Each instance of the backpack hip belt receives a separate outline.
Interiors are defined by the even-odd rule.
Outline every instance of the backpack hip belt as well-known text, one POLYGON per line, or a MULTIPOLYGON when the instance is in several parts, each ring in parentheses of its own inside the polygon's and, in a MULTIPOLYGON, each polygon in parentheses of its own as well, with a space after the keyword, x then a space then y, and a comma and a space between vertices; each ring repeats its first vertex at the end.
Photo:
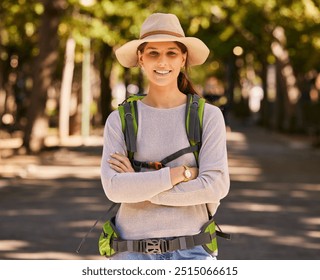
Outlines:
POLYGON ((125 252, 127 251, 132 252, 136 252, 150 254, 160 254, 173 251, 180 250, 190 249, 196 246, 201 245, 212 242, 212 240, 216 238, 216 233, 211 234, 208 232, 204 233, 200 233, 192 236, 183 236, 170 239, 154 238, 142 240, 119 240, 116 238, 112 240, 112 248, 117 252, 125 252))
POLYGON ((200 233, 193 235, 168 238, 154 238, 138 240, 126 240, 122 239, 114 224, 114 217, 105 223, 103 227, 103 231, 100 236, 99 243, 99 250, 101 255, 105 255, 106 257, 110 257, 120 252, 134 252, 148 254, 160 254, 180 250, 190 249, 196 246, 201 246, 210 254, 217 255, 218 249, 216 237, 218 236, 230 239, 230 235, 222 232, 219 227, 212 218, 201 227, 200 233))

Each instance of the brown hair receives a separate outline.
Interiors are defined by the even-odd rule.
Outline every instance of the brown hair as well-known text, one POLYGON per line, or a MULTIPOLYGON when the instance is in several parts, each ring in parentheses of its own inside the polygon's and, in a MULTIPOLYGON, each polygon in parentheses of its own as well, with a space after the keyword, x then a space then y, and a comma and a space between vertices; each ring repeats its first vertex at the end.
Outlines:
MULTIPOLYGON (((187 73, 188 68, 187 61, 184 67, 185 69, 184 73, 180 71, 180 72, 177 79, 178 87, 179 90, 185 94, 197 94, 196 90, 195 90, 193 85, 189 79, 188 80, 187 73)), ((187 47, 183 44, 179 42, 175 41, 174 41, 183 53, 187 53, 187 47)), ((142 54, 144 50, 144 49, 147 44, 147 42, 144 43, 142 43, 137 49, 137 53, 139 50, 142 54)))

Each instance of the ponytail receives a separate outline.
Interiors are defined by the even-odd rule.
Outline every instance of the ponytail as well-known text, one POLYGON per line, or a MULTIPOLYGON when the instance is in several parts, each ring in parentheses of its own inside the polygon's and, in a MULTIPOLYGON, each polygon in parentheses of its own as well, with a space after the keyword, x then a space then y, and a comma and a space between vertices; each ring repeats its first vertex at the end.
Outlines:
MULTIPOLYGON (((186 60, 185 69, 185 73, 181 72, 179 73, 177 81, 178 81, 178 87, 180 91, 187 95, 188 94, 197 94, 196 90, 195 90, 193 85, 189 79, 188 80, 187 73, 188 65, 187 63, 188 59, 186 60)), ((187 53, 188 56, 187 50, 187 47, 183 44, 179 42, 175 42, 181 50, 183 53, 187 53)))
POLYGON ((182 72, 180 72, 178 76, 178 87, 180 91, 187 95, 188 94, 196 94, 197 96, 197 93, 192 84, 185 74, 182 72))

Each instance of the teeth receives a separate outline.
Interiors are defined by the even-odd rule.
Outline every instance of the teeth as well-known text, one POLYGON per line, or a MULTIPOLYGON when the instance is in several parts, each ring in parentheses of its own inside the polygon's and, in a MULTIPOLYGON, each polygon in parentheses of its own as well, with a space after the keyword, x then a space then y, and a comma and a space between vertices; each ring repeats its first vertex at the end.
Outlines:
POLYGON ((156 73, 164 75, 170 73, 170 71, 169 70, 163 71, 159 70, 155 70, 156 73))

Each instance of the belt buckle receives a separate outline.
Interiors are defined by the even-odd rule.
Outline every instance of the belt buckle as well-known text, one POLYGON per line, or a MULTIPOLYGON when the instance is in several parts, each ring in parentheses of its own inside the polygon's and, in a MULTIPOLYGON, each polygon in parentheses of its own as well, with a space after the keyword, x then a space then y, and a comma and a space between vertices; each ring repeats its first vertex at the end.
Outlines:
POLYGON ((150 254, 161 254, 161 249, 160 244, 161 246, 161 240, 159 239, 147 239, 149 240, 145 240, 145 253, 150 254))

